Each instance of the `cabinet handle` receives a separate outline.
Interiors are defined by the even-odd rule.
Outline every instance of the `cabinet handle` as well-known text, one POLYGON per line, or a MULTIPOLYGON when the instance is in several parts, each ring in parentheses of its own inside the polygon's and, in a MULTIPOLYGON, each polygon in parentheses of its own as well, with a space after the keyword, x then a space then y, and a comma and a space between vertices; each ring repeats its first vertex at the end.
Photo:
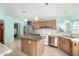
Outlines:
POLYGON ((74 46, 76 46, 76 43, 74 43, 74 46))

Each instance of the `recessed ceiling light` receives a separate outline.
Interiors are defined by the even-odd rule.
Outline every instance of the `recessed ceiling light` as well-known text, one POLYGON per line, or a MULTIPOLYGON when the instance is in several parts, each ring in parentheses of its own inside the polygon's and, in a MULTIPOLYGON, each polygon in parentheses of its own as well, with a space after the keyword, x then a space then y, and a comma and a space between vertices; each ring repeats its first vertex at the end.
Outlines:
POLYGON ((22 13, 26 13, 26 11, 24 10, 22 10, 22 13))
POLYGON ((45 3, 45 5, 48 5, 48 3, 45 3))

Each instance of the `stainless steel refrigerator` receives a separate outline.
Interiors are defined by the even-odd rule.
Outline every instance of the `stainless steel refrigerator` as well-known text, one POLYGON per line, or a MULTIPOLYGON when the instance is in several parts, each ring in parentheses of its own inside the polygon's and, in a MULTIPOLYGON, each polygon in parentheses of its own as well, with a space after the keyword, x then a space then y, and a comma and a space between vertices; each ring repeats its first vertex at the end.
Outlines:
POLYGON ((32 26, 31 25, 27 25, 25 26, 24 27, 24 36, 30 35, 33 31, 32 26))

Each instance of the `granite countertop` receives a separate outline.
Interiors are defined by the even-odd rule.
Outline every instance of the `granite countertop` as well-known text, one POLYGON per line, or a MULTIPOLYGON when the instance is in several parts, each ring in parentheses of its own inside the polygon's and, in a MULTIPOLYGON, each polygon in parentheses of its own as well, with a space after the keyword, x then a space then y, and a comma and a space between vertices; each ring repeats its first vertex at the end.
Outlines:
POLYGON ((29 35, 27 36, 21 36, 21 38, 31 40, 35 40, 36 41, 41 40, 41 36, 39 35, 29 35))

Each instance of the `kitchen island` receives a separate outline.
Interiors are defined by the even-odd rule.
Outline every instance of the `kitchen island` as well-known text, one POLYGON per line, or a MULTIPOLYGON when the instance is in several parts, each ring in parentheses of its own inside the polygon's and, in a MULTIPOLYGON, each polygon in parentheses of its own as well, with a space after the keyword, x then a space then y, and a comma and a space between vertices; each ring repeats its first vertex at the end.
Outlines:
POLYGON ((42 54, 44 50, 44 43, 42 39, 41 40, 41 36, 37 35, 29 35, 27 36, 22 36, 21 39, 21 48, 22 52, 26 53, 27 55, 34 56, 38 56, 42 55, 42 54))

